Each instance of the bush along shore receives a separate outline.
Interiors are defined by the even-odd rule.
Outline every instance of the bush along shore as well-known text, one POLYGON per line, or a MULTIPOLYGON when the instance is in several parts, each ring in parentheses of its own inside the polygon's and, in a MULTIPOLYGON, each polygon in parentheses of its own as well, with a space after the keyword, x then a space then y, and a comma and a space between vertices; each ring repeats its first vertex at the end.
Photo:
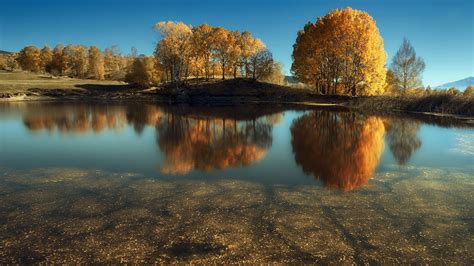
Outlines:
POLYGON ((412 96, 384 96, 362 97, 354 98, 347 103, 348 106, 362 110, 374 112, 392 112, 396 111, 407 112, 446 114, 470 117, 474 117, 474 96, 470 95, 453 95, 446 93, 439 93, 434 95, 412 96))

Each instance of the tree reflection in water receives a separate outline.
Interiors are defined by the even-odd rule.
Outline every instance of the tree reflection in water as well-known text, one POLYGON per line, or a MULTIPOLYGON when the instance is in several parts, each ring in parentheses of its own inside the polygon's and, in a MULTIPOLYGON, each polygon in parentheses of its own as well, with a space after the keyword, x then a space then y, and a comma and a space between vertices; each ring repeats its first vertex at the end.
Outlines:
POLYGON ((42 130, 53 131, 57 130, 62 133, 84 133, 92 131, 98 133, 107 128, 110 129, 119 129, 124 127, 126 123, 124 113, 120 112, 121 108, 105 106, 93 107, 86 105, 52 105, 47 108, 42 108, 41 106, 33 105, 27 107, 23 120, 24 125, 30 130, 35 131, 42 130))
POLYGON ((157 142, 161 150, 165 155, 166 159, 160 169, 161 172, 169 174, 185 174, 193 170, 209 171, 215 169, 224 169, 229 167, 246 166, 262 159, 265 155, 272 142, 272 127, 266 119, 256 119, 249 121, 237 121, 236 119, 214 118, 197 118, 189 116, 183 116, 169 113, 165 119, 157 126, 157 142))
POLYGON ((62 134, 82 134, 91 132, 100 133, 106 129, 111 130, 118 130, 128 126, 132 127, 137 135, 141 135, 146 126, 153 127, 157 132, 157 143, 160 149, 165 155, 165 160, 161 167, 160 172, 171 174, 184 174, 194 169, 204 171, 209 171, 213 169, 224 169, 230 167, 247 166, 262 159, 265 155, 272 142, 272 126, 282 121, 282 113, 263 112, 259 115, 250 115, 244 118, 238 118, 230 113, 221 114, 219 109, 213 110, 215 114, 211 115, 205 113, 200 115, 182 114, 180 109, 171 109, 167 111, 155 105, 136 103, 123 105, 65 104, 30 105, 25 108, 23 118, 24 125, 31 131, 46 130, 50 132, 56 131, 62 134))
POLYGON ((160 108, 154 105, 132 104, 124 106, 113 105, 61 104, 47 105, 47 107, 35 105, 28 106, 23 117, 23 123, 31 131, 46 130, 51 132, 57 130, 63 134, 70 133, 78 134, 91 132, 100 133, 105 129, 114 130, 119 130, 128 125, 132 125, 137 134, 141 134, 145 126, 155 126, 160 120, 161 115, 160 108))
POLYGON ((417 134, 419 129, 420 123, 407 119, 399 119, 395 118, 389 120, 386 124, 387 134, 387 138, 390 150, 397 161, 398 165, 405 165, 410 159, 414 152, 420 148, 422 143, 417 134))
POLYGON ((305 173, 310 174, 319 179, 328 187, 348 191, 365 185, 374 172, 380 160, 384 147, 384 135, 385 131, 382 119, 375 117, 367 117, 349 112, 338 112, 314 111, 295 120, 291 128, 293 153, 297 164, 301 166, 305 173))
MULTIPOLYGON (((105 130, 120 130, 128 126, 132 127, 137 135, 141 134, 146 126, 155 128, 157 132, 157 144, 166 157, 160 168, 161 173, 174 174, 185 174, 193 170, 209 171, 213 169, 224 169, 230 167, 248 166, 264 157, 272 142, 272 127, 282 121, 283 115, 277 110, 254 109, 246 112, 233 108, 194 109, 165 108, 150 104, 130 103, 125 105, 107 104, 88 104, 55 103, 46 105, 31 104, 24 107, 23 123, 31 131, 46 130, 50 132, 55 131, 65 134, 101 133, 105 130)), ((421 147, 421 142, 417 135, 420 123, 413 119, 395 118, 381 119, 348 112, 337 112, 320 110, 296 119, 291 127, 293 151, 297 164, 301 165, 304 171, 320 179, 329 187, 350 190, 367 183, 379 161, 383 148, 383 136, 386 128, 389 148, 399 165, 406 165, 415 151, 421 147)))

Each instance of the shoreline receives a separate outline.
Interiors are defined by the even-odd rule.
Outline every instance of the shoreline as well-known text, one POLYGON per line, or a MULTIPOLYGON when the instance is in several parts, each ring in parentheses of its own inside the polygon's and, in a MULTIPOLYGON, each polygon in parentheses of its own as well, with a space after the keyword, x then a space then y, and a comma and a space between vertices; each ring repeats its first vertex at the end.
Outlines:
POLYGON ((310 90, 259 82, 252 80, 239 78, 227 80, 216 80, 206 83, 199 83, 191 81, 178 87, 170 84, 163 84, 159 87, 139 89, 130 84, 102 84, 91 80, 87 85, 85 81, 76 81, 66 86, 59 84, 42 87, 32 84, 19 90, 15 90, 8 87, 0 88, 0 103, 17 102, 38 102, 51 101, 60 102, 79 101, 86 102, 90 101, 113 102, 121 101, 136 102, 149 102, 174 105, 209 106, 233 106, 267 104, 275 104, 291 106, 298 106, 330 108, 345 108, 372 115, 395 114, 400 113, 460 119, 474 123, 474 97, 470 96, 441 94, 418 96, 363 96, 357 97, 338 95, 322 95, 310 90))
POLYGON ((43 102, 139 102, 157 103, 161 104, 172 105, 206 106, 210 107, 229 106, 261 105, 274 104, 282 105, 290 107, 295 106, 323 108, 342 108, 372 115, 389 115, 394 114, 430 116, 436 118, 444 118, 460 120, 467 123, 474 124, 474 116, 448 113, 430 112, 423 112, 388 108, 382 109, 370 109, 353 102, 360 101, 360 98, 356 98, 336 101, 329 96, 327 102, 315 101, 290 101, 245 99, 246 98, 233 99, 229 97, 206 97, 202 99, 191 99, 197 101, 179 101, 172 96, 168 97, 156 97, 152 95, 140 94, 131 94, 125 95, 121 94, 111 95, 86 95, 80 96, 74 95, 68 95, 60 97, 39 95, 31 96, 24 94, 6 98, 0 97, 0 104, 7 103, 13 103, 26 102, 30 103, 43 102))

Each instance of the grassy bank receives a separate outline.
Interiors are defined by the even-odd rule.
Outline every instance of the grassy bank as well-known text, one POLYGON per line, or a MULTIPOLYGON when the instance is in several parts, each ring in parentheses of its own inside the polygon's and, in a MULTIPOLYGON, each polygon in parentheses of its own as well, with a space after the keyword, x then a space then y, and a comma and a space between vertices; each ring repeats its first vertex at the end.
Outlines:
POLYGON ((347 103, 348 106, 362 110, 377 112, 398 111, 426 113, 449 114, 474 117, 474 97, 471 95, 460 95, 438 94, 433 95, 419 96, 389 96, 363 97, 355 98, 347 103))
POLYGON ((40 96, 48 94, 54 94, 55 91, 57 95, 64 94, 86 94, 92 91, 108 91, 113 92, 126 90, 129 86, 127 84, 119 81, 99 80, 79 79, 64 77, 54 77, 47 75, 36 74, 25 72, 0 72, 0 98, 6 99, 21 96, 40 96))
POLYGON ((298 89, 255 81, 247 79, 215 80, 208 81, 196 80, 191 80, 180 86, 165 84, 159 87, 143 89, 118 81, 104 81, 49 77, 22 72, 16 73, 0 72, 0 101, 21 100, 40 100, 44 99, 65 100, 145 100, 170 103, 180 103, 202 105, 228 105, 258 103, 287 103, 333 105, 344 106, 366 112, 374 113, 405 112, 415 112, 449 114, 474 117, 474 96, 439 94, 424 96, 387 96, 365 97, 331 96, 317 94, 310 90, 304 89, 298 89))

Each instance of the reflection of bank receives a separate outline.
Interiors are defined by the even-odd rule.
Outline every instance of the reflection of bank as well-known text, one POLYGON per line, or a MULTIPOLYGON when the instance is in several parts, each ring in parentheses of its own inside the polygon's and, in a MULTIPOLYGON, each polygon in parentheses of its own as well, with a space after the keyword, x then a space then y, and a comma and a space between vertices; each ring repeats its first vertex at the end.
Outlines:
POLYGON ((247 166, 262 159, 265 155, 272 142, 272 125, 264 118, 259 118, 252 120, 239 121, 235 119, 212 118, 208 118, 185 116, 169 113, 161 122, 157 127, 158 132, 157 141, 161 151, 165 154, 165 160, 160 169, 163 173, 174 174, 185 174, 193 170, 209 171, 215 169, 224 169, 230 167, 247 166))
POLYGON ((375 117, 367 117, 354 113, 342 112, 315 111, 295 120, 291 128, 293 150, 295 157, 296 163, 302 167, 304 172, 312 175, 323 182, 327 187, 345 190, 351 190, 365 185, 373 174, 380 160, 384 147, 384 135, 385 131, 382 119, 375 117))

